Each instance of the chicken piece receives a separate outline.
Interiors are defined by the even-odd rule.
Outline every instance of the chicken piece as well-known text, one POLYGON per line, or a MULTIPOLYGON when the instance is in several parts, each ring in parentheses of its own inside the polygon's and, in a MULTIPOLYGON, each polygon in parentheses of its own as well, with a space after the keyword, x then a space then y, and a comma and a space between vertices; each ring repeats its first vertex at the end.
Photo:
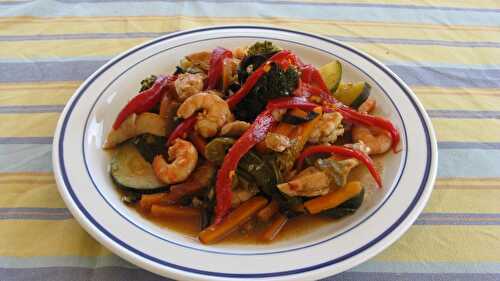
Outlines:
POLYGON ((312 197, 326 194, 329 192, 330 188, 331 179, 326 173, 315 167, 311 166, 303 170, 291 180, 288 182, 277 185, 278 189, 282 192, 290 196, 301 196, 312 197))
POLYGON ((186 58, 191 64, 191 65, 196 67, 206 72, 209 68, 210 64, 211 53, 210 52, 202 51, 203 52, 199 52, 188 55, 186 58))
POLYGON ((344 133, 344 129, 342 125, 342 115, 337 112, 333 112, 329 113, 324 113, 318 125, 314 129, 308 141, 308 142, 316 144, 321 143, 333 143, 338 139, 336 138, 344 133))
POLYGON ((266 146, 267 147, 272 150, 278 152, 283 152, 283 151, 291 146, 291 142, 289 138, 286 136, 281 134, 273 133, 268 133, 264 141, 266 146))
POLYGON ((179 100, 182 101, 186 100, 187 98, 196 94, 202 91, 204 83, 203 81, 206 75, 200 73, 194 74, 188 73, 183 74, 179 74, 174 84, 179 100))

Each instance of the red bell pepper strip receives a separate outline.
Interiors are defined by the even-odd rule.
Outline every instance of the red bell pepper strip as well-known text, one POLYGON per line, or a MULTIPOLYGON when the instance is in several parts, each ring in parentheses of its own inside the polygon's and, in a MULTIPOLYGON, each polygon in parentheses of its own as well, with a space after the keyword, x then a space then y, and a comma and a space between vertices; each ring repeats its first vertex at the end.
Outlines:
POLYGON ((217 174, 216 187, 216 195, 215 224, 219 224, 228 213, 231 207, 232 193, 232 181, 240 159, 254 146, 265 138, 267 133, 277 122, 273 117, 270 110, 265 110, 260 113, 252 124, 250 128, 246 130, 244 134, 237 140, 229 150, 225 157, 222 165, 217 174))
POLYGON ((185 138, 190 133, 194 126, 197 120, 195 115, 193 115, 188 118, 182 121, 172 132, 169 137, 167 141, 167 147, 169 147, 174 140, 178 138, 185 138))
POLYGON ((210 60, 210 64, 208 72, 207 85, 207 89, 215 89, 223 74, 223 67, 224 59, 228 58, 232 58, 232 53, 231 51, 221 47, 216 47, 212 52, 210 60))
POLYGON ((298 169, 301 169, 304 159, 309 156, 319 153, 329 153, 343 155, 341 156, 353 157, 365 164, 379 187, 382 187, 382 183, 380 175, 376 169, 372 160, 369 156, 362 152, 357 150, 342 146, 330 145, 317 145, 308 147, 302 151, 297 161, 297 165, 298 169))
POLYGON ((172 85, 172 82, 177 78, 174 74, 173 76, 162 76, 158 78, 154 83, 152 87, 140 93, 129 101, 125 107, 121 111, 118 115, 113 125, 113 129, 117 130, 127 117, 134 113, 141 113, 146 112, 153 108, 156 104, 160 102, 162 98, 166 88, 172 85))
POLYGON ((287 69, 291 65, 302 64, 298 58, 294 54, 289 51, 280 51, 274 55, 268 60, 264 63, 252 73, 238 91, 233 95, 229 97, 226 101, 231 109, 233 109, 250 91, 261 77, 263 74, 267 73, 270 69, 270 64, 275 63, 283 69, 287 69))
POLYGON ((301 69, 301 80, 302 82, 319 88, 329 94, 329 90, 321 76, 321 75, 318 69, 312 65, 308 64, 310 65, 305 65, 301 66, 300 71, 301 69))

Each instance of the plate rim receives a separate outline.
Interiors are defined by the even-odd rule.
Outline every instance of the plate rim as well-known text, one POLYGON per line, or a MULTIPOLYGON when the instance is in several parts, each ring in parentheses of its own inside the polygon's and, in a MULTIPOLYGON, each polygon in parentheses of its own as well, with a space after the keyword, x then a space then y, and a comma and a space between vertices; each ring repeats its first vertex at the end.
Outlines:
MULTIPOLYGON (((282 32, 287 32, 328 42, 344 48, 362 57, 380 69, 404 91, 415 108, 424 129, 428 150, 428 164, 425 169, 425 175, 415 197, 396 222, 392 223, 389 228, 364 246, 354 251, 355 253, 339 261, 350 260, 349 268, 365 261, 390 245, 404 233, 413 223, 424 207, 432 191, 432 185, 435 181, 437 166, 437 147, 434 130, 429 118, 417 97, 401 79, 384 65, 370 56, 342 42, 329 38, 305 32, 289 29, 264 26, 242 25, 227 25, 223 26, 212 26, 186 30, 165 35, 151 40, 126 51, 110 60, 93 73, 75 92, 64 108, 58 123, 53 144, 53 166, 59 191, 72 214, 85 229, 96 239, 117 254, 135 264, 161 274, 166 274, 143 260, 147 258, 125 243, 104 228, 88 214, 83 206, 79 206, 78 199, 76 202, 71 194, 67 195, 69 182, 65 174, 61 175, 61 168, 58 162, 65 156, 60 153, 61 130, 67 115, 79 94, 92 84, 92 81, 114 64, 139 50, 168 39, 193 33, 229 29, 246 29, 257 30, 261 29, 282 32), (364 252, 369 248, 376 245, 380 246, 380 242, 385 239, 391 240, 384 243, 380 249, 357 261, 350 259, 364 252)), ((208 272, 201 270, 187 268, 159 260, 154 257, 148 256, 150 261, 158 263, 168 269, 166 271, 179 277, 195 274, 193 277, 199 278, 200 273, 203 278, 223 277, 236 278, 258 278, 302 275, 315 272, 319 269, 327 268, 336 263, 331 261, 325 262, 318 265, 296 270, 285 271, 267 274, 248 274, 208 272)), ((332 270, 331 274, 336 273, 332 270)))

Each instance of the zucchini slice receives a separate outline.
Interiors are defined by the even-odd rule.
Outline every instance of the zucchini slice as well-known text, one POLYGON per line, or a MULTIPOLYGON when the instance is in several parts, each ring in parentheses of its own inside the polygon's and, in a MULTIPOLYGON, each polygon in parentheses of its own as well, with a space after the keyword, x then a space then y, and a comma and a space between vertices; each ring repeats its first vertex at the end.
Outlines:
POLYGON ((331 92, 334 93, 337 89, 340 83, 342 74, 342 67, 341 63, 337 60, 336 60, 322 66, 319 70, 322 77, 326 85, 331 92))
POLYGON ((117 148, 110 163, 110 173, 113 179, 121 189, 143 193, 150 193, 162 190, 166 185, 157 178, 150 163, 145 160, 134 145, 130 143, 125 143, 117 148))
POLYGON ((334 94, 334 97, 346 105, 351 106, 349 107, 357 108, 369 97, 370 93, 371 87, 368 83, 364 82, 358 82, 356 83, 340 83, 340 84, 337 90, 334 94))
POLYGON ((296 125, 311 121, 312 120, 319 114, 313 111, 306 112, 299 109, 294 109, 284 115, 281 121, 287 123, 291 124, 296 125))

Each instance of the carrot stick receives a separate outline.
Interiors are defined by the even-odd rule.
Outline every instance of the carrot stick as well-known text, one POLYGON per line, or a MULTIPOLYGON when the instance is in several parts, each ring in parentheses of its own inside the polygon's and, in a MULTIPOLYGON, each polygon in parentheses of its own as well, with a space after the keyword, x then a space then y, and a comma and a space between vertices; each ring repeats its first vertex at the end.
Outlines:
POLYGON ((269 242, 275 239, 278 234, 283 228, 288 220, 288 218, 284 215, 280 213, 278 213, 275 217, 272 222, 263 232, 260 238, 260 239, 264 241, 269 242))
POLYGON ((201 231, 199 235, 199 239, 202 243, 206 244, 210 244, 215 243, 221 240, 228 235, 234 231, 240 226, 246 222, 261 209, 266 205, 268 200, 261 196, 256 196, 245 202, 239 206, 224 219, 219 224, 215 224, 208 227, 201 231))
POLYGON ((155 194, 144 194, 142 195, 140 200, 139 203, 140 208, 144 211, 150 211, 152 205, 161 203, 161 201, 163 197, 166 193, 157 193, 155 194))
POLYGON ((275 213, 278 212, 279 208, 279 203, 275 200, 273 199, 268 205, 258 212, 257 217, 258 220, 264 222, 268 222, 275 213))
POLYGON ((361 192, 362 188, 360 181, 353 181, 348 183, 344 186, 329 193, 325 195, 317 197, 306 202, 304 204, 305 207, 310 214, 316 214, 322 211, 329 209, 334 208, 338 206, 344 202, 354 197, 361 192))
POLYGON ((154 204, 151 208, 151 214, 154 216, 158 217, 181 218, 194 218, 200 216, 200 210, 196 208, 190 207, 179 206, 171 205, 164 206, 162 205, 158 205, 154 204))

